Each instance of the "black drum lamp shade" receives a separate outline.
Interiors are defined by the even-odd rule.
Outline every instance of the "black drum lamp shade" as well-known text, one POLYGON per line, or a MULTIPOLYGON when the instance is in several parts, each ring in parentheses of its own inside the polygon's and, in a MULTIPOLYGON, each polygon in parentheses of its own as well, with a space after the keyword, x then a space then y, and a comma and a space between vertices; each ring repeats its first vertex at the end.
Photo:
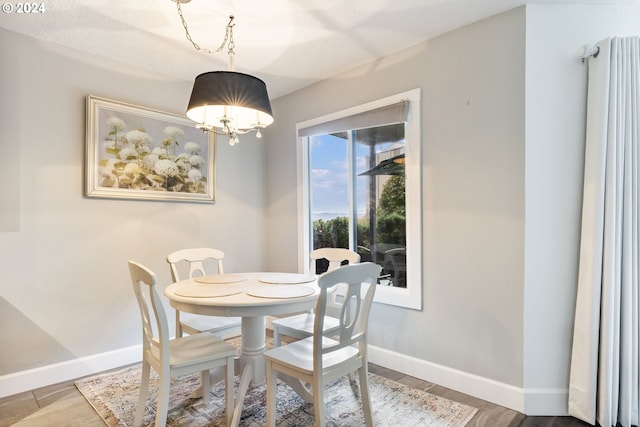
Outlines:
POLYGON ((199 124, 204 128, 236 129, 240 132, 250 130, 263 128, 274 122, 266 85, 261 79, 247 74, 230 71, 214 71, 201 74, 196 77, 186 114, 188 118, 199 124))

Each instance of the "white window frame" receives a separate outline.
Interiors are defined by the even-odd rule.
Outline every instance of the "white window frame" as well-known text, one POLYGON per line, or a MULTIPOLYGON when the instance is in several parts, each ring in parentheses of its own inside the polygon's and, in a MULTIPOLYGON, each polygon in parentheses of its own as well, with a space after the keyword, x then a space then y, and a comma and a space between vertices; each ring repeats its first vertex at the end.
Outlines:
MULTIPOLYGON (((361 113, 405 100, 409 100, 409 115, 405 127, 405 168, 406 184, 405 188, 407 257, 407 288, 401 288, 379 285, 376 290, 374 301, 376 302, 418 310, 422 310, 422 224, 421 133, 421 89, 415 89, 409 91, 302 122, 296 124, 296 137, 301 129, 361 113)), ((309 272, 309 260, 311 228, 309 193, 309 150, 304 138, 297 138, 298 210, 298 229, 300 230, 298 244, 298 267, 300 272, 309 272)))

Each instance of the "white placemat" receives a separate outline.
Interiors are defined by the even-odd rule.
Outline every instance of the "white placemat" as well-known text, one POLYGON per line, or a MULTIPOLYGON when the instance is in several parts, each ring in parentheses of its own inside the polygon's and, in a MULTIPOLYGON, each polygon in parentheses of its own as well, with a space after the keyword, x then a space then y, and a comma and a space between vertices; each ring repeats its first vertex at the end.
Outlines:
POLYGON ((267 274, 261 275, 258 279, 260 282, 272 284, 299 284, 312 282, 316 280, 316 276, 305 274, 283 273, 269 273, 267 274))
POLYGON ((255 297, 268 298, 276 298, 280 299, 304 297, 313 294, 314 290, 308 287, 303 286, 279 285, 273 285, 271 286, 267 286, 251 289, 245 292, 248 294, 255 297))
POLYGON ((229 274, 223 274, 209 275, 193 278, 193 280, 199 283, 218 284, 231 283, 235 283, 245 281, 249 279, 246 275, 240 274, 231 273, 229 274))
POLYGON ((203 298, 220 297, 238 294, 243 292, 243 290, 236 287, 219 285, 211 285, 201 284, 199 285, 190 285, 182 287, 176 290, 175 294, 180 296, 187 297, 203 298))

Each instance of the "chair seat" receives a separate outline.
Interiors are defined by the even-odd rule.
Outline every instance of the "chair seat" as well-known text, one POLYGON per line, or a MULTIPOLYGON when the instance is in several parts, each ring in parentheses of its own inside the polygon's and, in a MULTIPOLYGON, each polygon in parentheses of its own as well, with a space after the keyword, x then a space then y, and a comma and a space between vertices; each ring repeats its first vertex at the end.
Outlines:
MULTIPOLYGON (((313 374, 313 337, 309 337, 284 346, 274 348, 265 352, 264 357, 277 363, 308 374, 313 374)), ((349 359, 358 357, 359 353, 358 348, 348 346, 323 355, 323 369, 330 370, 334 366, 339 364, 344 365, 349 359)), ((338 344, 338 341, 327 337, 323 337, 322 345, 325 347, 338 344)))
POLYGON ((241 319, 237 317, 224 317, 196 315, 182 312, 180 316, 180 321, 187 332, 194 333, 205 331, 212 333, 223 338, 227 338, 231 336, 236 336, 240 334, 241 319))
MULTIPOLYGON (((272 321, 273 328, 278 330, 279 335, 284 335, 300 339, 312 336, 314 331, 314 314, 308 312, 279 319, 277 319, 272 321)), ((323 330, 323 335, 330 336, 338 331, 340 326, 339 319, 330 316, 326 316, 324 321, 323 330)))
MULTIPOLYGON (((221 358, 238 355, 236 348, 208 332, 206 332, 173 339, 169 342, 170 352, 170 364, 171 368, 177 368, 194 365, 204 362, 209 361, 213 358, 221 358)), ((152 348, 153 356, 159 360, 159 352, 157 348, 152 348)))

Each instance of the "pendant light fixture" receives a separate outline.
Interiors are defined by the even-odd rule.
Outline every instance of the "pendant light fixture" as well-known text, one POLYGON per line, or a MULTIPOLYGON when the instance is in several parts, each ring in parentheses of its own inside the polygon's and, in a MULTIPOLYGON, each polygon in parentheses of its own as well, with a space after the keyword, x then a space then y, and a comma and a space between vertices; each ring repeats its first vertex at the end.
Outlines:
MULTIPOLYGON (((208 72, 198 75, 195 79, 191 96, 186 113, 187 117, 197 123, 196 126, 204 131, 212 131, 219 134, 228 136, 231 146, 239 142, 238 136, 249 132, 256 131, 256 137, 261 138, 261 130, 274 122, 266 86, 262 80, 253 76, 235 71, 234 56, 235 45, 233 37, 234 16, 230 16, 230 20, 226 27, 225 39, 215 53, 219 52, 227 46, 229 59, 227 71, 218 71, 208 72)), ((196 50, 206 53, 214 53, 207 49, 203 49, 192 40, 181 7, 181 3, 186 3, 191 0, 171 0, 177 3, 178 12, 185 30, 186 37, 193 45, 196 50)))

